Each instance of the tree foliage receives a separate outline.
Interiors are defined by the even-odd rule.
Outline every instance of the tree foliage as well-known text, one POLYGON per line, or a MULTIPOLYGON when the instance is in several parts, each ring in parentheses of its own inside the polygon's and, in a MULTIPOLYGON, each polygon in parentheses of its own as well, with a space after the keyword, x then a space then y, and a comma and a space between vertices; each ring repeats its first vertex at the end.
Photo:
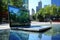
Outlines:
POLYGON ((9 3, 9 5, 13 5, 20 8, 21 6, 22 8, 23 0, 10 0, 9 3))
POLYGON ((35 17, 38 17, 36 18, 40 20, 43 19, 43 21, 45 17, 54 16, 60 16, 60 7, 54 6, 56 5, 50 5, 52 6, 49 5, 45 7, 40 9, 36 14, 35 17))

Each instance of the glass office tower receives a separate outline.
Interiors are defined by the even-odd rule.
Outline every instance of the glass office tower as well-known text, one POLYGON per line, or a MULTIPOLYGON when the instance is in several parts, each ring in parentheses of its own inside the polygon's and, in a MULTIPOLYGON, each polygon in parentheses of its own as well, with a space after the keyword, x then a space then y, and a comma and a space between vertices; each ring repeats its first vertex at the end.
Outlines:
POLYGON ((10 26, 15 26, 13 27, 18 26, 20 27, 21 26, 30 26, 30 20, 29 13, 28 4, 28 0, 16 0, 18 1, 14 0, 9 0, 8 2, 8 6, 9 14, 10 26))

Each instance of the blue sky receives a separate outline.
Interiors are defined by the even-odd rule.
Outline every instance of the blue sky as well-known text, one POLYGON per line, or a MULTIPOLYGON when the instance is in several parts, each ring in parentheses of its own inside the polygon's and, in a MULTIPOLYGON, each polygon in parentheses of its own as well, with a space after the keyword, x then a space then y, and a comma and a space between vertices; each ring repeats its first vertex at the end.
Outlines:
POLYGON ((38 2, 41 1, 42 1, 42 7, 44 7, 44 5, 51 5, 51 0, 29 0, 29 7, 30 13, 31 15, 31 11, 32 7, 36 12, 36 6, 38 6, 38 2))

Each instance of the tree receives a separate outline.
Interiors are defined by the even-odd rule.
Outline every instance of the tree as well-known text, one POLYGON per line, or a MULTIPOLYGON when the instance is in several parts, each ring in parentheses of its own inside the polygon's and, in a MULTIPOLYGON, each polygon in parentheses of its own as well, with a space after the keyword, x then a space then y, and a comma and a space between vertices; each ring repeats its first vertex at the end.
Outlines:
POLYGON ((53 5, 51 7, 50 14, 54 16, 57 15, 57 6, 53 5))
POLYGON ((20 6, 21 8, 23 4, 23 0, 10 0, 9 3, 9 5, 13 5, 20 8, 20 6))
POLYGON ((36 14, 38 16, 36 16, 39 20, 43 19, 43 21, 45 17, 50 18, 50 16, 55 16, 60 13, 59 9, 60 10, 59 6, 57 9, 57 6, 53 5, 49 6, 51 5, 49 5, 45 7, 40 9, 36 14), (58 9, 58 13, 57 11, 58 9))
POLYGON ((60 7, 57 8, 58 11, 57 12, 58 16, 60 16, 60 7))
POLYGON ((36 14, 35 14, 33 15, 32 16, 33 20, 36 20, 36 14))
POLYGON ((10 14, 10 17, 12 21, 16 22, 16 14, 14 13, 15 14, 10 14))
POLYGON ((7 11, 8 9, 8 0, 2 0, 3 5, 2 6, 4 11, 7 11))

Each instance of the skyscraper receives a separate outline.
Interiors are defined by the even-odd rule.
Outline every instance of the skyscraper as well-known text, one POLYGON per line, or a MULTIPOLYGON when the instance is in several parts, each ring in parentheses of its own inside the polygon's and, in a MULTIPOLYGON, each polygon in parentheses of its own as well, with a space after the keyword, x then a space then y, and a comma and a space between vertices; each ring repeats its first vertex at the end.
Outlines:
POLYGON ((30 18, 32 19, 30 20, 34 20, 32 16, 35 14, 35 11, 32 7, 32 14, 30 18))
POLYGON ((35 11, 32 7, 32 16, 35 12, 35 11))
POLYGON ((36 8, 36 12, 40 10, 42 8, 42 4, 41 0, 38 4, 38 6, 36 8))
POLYGON ((60 0, 51 0, 51 4, 53 5, 60 6, 60 0))
POLYGON ((49 5, 44 5, 44 7, 45 7, 49 5))

